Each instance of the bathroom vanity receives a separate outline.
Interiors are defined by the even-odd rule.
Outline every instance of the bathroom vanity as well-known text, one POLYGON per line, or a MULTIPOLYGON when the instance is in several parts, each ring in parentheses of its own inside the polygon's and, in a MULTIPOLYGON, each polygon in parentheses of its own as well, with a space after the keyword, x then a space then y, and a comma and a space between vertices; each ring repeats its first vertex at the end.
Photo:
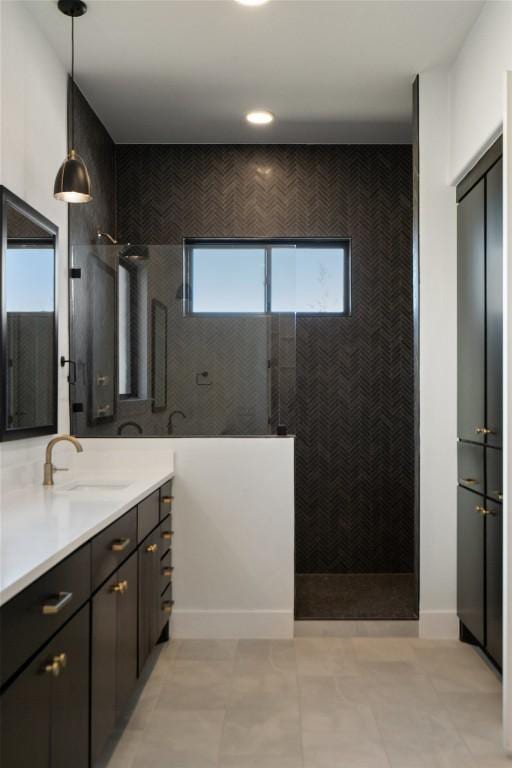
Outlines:
POLYGON ((2 570, 0 621, 1 661, 1 708, 0 763, 3 768, 70 768, 86 768, 97 763, 157 642, 169 639, 169 617, 172 610, 172 472, 144 469, 144 479, 130 482, 76 482, 48 488, 32 488, 12 494, 2 509, 2 570))

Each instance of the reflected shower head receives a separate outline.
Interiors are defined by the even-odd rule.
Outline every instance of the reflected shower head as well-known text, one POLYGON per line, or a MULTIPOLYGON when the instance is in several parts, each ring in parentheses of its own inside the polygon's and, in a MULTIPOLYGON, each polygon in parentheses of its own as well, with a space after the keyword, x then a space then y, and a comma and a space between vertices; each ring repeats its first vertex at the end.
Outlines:
POLYGON ((119 253, 120 257, 132 262, 136 262, 145 261, 149 258, 149 251, 147 246, 134 245, 128 244, 124 245, 119 253))

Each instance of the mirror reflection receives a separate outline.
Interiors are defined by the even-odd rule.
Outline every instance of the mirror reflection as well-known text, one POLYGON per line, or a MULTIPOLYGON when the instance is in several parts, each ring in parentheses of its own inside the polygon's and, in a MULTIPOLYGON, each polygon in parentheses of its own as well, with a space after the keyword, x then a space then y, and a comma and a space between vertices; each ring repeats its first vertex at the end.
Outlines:
POLYGON ((4 437, 11 439, 20 431, 20 438, 29 434, 49 432, 55 428, 56 416, 55 252, 56 228, 27 207, 4 190, 2 219, 4 224, 3 251, 3 316, 5 347, 3 381, 5 412, 2 422, 4 437))

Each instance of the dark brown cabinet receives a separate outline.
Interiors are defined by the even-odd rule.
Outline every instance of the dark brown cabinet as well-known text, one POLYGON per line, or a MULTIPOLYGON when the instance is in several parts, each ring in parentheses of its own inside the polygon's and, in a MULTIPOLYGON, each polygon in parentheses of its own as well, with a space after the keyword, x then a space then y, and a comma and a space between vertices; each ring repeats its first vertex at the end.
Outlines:
POLYGON ((89 606, 85 605, 35 658, 2 695, 1 704, 2 716, 1 721, 0 762, 3 768, 42 768, 47 766, 53 768, 68 768, 72 765, 78 768, 87 768, 89 761, 89 606))
POLYGON ((463 488, 459 487, 458 492, 458 548, 459 552, 457 574, 457 598, 459 619, 475 638, 483 645, 485 640, 484 591, 485 586, 484 573, 484 523, 482 513, 484 502, 484 498, 463 488))
POLYGON ((137 677, 157 642, 169 638, 169 615, 172 608, 171 562, 172 520, 170 513, 172 486, 170 481, 5 604, 0 610, 2 693, 0 701, 0 764, 2 768, 88 768, 97 764, 136 686, 137 677))
POLYGON ((128 699, 135 686, 137 674, 137 553, 134 553, 102 586, 92 599, 91 668, 91 751, 93 764, 100 756, 114 727, 125 707, 128 699))
POLYGON ((501 666, 502 605, 502 370, 502 176, 501 143, 498 142, 481 161, 477 170, 458 187, 458 460, 459 467, 458 512, 458 614, 461 625, 461 637, 479 644, 497 664, 501 666))
POLYGON ((485 413, 485 216, 485 182, 483 178, 458 205, 458 374, 460 384, 458 398, 458 435, 460 439, 484 443, 485 413))

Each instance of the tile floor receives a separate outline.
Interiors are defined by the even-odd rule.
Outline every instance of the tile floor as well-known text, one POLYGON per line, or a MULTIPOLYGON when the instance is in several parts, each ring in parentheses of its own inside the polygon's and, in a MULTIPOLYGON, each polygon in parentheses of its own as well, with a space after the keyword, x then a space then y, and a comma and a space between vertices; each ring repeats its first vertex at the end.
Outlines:
MULTIPOLYGON (((351 629, 360 636, 340 637, 324 622, 322 637, 301 636, 289 641, 244 640, 240 641, 173 641, 157 651, 153 667, 110 754, 107 768, 493 768, 512 764, 501 753, 500 713, 501 681, 473 648, 454 641, 429 641, 411 637, 379 637, 369 624, 351 629)), ((404 635, 411 633, 411 623, 396 629, 404 635)), ((314 633, 314 626, 302 626, 302 634, 314 633)))

